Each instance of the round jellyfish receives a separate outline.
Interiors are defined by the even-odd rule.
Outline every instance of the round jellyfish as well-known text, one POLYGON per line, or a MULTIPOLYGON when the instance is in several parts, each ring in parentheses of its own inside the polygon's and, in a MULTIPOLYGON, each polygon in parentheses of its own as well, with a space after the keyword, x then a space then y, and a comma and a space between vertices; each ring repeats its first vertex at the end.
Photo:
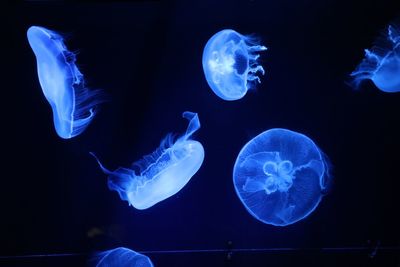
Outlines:
POLYGON ((328 158, 324 154, 311 139, 304 135, 290 130, 277 128, 265 131, 248 142, 241 150, 236 160, 233 171, 233 182, 238 197, 252 216, 264 223, 276 226, 284 226, 292 224, 308 216, 317 207, 326 191, 330 179, 328 158))
POLYGON ((376 45, 371 50, 365 49, 365 57, 363 60, 351 74, 353 81, 354 88, 358 88, 361 82, 365 80, 370 80, 374 83, 376 87, 385 92, 400 92, 400 30, 393 25, 389 25, 387 33, 384 37, 379 40, 376 45))
POLYGON ((35 55, 37 63, 37 71, 41 87, 45 97, 51 106, 53 114, 53 120, 56 132, 61 138, 68 139, 81 134, 88 126, 94 117, 95 113, 95 106, 100 102, 98 90, 90 90, 86 88, 83 76, 77 67, 75 54, 69 51, 64 43, 63 37, 55 32, 39 26, 31 26, 27 32, 28 41, 35 55))
POLYGON ((260 79, 257 75, 257 73, 265 74, 264 69, 258 62, 259 55, 258 52, 266 50, 266 46, 258 45, 259 41, 255 38, 243 35, 231 29, 226 29, 217 33, 210 38, 205 47, 203 52, 202 63, 206 79, 213 92, 222 99, 229 101, 241 99, 247 92, 255 82, 261 83, 260 79))
POLYGON ((119 247, 117 248, 101 252, 94 255, 90 260, 91 266, 100 267, 152 267, 154 266, 149 257, 124 247, 119 247))
POLYGON ((183 188, 200 168, 204 159, 204 148, 200 142, 190 139, 191 135, 200 128, 200 122, 197 113, 185 111, 182 116, 190 121, 185 134, 174 141, 171 134, 167 135, 161 142, 160 147, 150 154, 143 157, 143 159, 132 164, 132 168, 119 168, 114 171, 110 171, 103 167, 100 162, 93 153, 91 153, 96 159, 104 173, 108 174, 108 186, 110 190, 117 191, 121 199, 126 201, 135 208, 141 210, 149 208, 161 201, 175 194, 183 188))

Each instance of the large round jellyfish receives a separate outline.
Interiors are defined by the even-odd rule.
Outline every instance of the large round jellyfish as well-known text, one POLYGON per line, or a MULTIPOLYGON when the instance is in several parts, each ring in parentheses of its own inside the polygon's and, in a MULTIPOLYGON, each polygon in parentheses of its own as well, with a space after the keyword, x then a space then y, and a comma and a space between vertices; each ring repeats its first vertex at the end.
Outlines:
POLYGON ((372 81, 381 91, 388 92, 400 92, 400 30, 393 25, 389 25, 387 34, 377 42, 377 44, 371 50, 365 49, 365 58, 351 74, 353 78, 353 83, 356 88, 358 88, 361 82, 368 79, 372 81))
POLYGON ((235 31, 230 29, 226 29, 217 33, 210 38, 205 47, 203 53, 202 64, 206 79, 213 92, 221 98, 229 101, 241 99, 256 81, 260 83, 260 79, 257 75, 258 72, 264 75, 264 70, 257 60, 259 56, 258 52, 266 50, 266 47, 258 44, 258 40, 249 36, 242 35, 235 31))
POLYGON ((37 70, 40 84, 45 97, 51 106, 53 113, 53 121, 57 134, 62 138, 68 139, 78 135, 84 131, 94 117, 95 113, 95 106, 100 102, 98 96, 98 91, 91 91, 86 88, 82 74, 76 65, 76 61, 75 54, 69 51, 65 45, 62 36, 55 32, 39 26, 31 26, 27 32, 27 37, 30 45, 35 55, 37 63, 37 70))
POLYGON ((153 263, 151 262, 150 258, 144 255, 124 247, 120 247, 105 251, 95 254, 95 256, 90 259, 91 266, 100 267, 153 267, 153 263))
POLYGON ((271 129, 260 134, 248 142, 241 150, 234 165, 233 176, 234 187, 238 196, 250 214, 264 223, 279 226, 285 226, 296 222, 308 216, 319 204, 329 182, 329 166, 327 158, 310 138, 302 134, 285 129, 271 129))
MULTIPOLYGON (((204 149, 200 142, 190 139, 191 135, 200 128, 200 122, 197 113, 187 112, 183 112, 183 117, 189 120, 189 124, 185 134, 179 138, 174 142, 171 134, 167 135, 162 141, 160 147, 152 153, 143 157, 143 159, 133 163, 133 167, 139 170, 137 172, 133 169, 127 168, 119 168, 114 171, 110 171, 103 167, 99 160, 96 158, 103 172, 109 175, 108 182, 109 189, 118 192, 122 200, 126 201, 137 209, 141 210, 146 209, 167 198, 175 194, 183 188, 200 168, 204 159, 204 149)), ((91 154, 96 157, 92 152, 91 154)))

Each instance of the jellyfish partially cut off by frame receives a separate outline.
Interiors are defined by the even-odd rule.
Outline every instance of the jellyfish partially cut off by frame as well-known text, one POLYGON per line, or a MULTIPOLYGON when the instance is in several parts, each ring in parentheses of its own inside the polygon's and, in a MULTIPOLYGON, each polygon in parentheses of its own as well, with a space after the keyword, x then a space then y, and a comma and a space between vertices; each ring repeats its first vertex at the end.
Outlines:
POLYGON ((96 112, 95 106, 101 101, 99 97, 99 90, 89 90, 85 85, 84 78, 76 64, 76 57, 74 53, 69 51, 65 45, 63 37, 59 34, 51 30, 38 26, 31 26, 27 32, 28 41, 35 55, 37 63, 37 71, 41 87, 45 97, 51 106, 53 114, 53 120, 56 132, 61 138, 68 139, 76 136, 82 133, 87 127, 94 117, 96 112))
POLYGON ((264 223, 279 226, 284 226, 292 224, 306 217, 317 208, 331 181, 329 161, 327 157, 310 138, 302 134, 285 129, 276 128, 265 131, 248 142, 241 150, 234 165, 233 176, 234 187, 239 198, 251 215, 264 223))
MULTIPOLYGON (((190 121, 185 134, 174 141, 173 135, 169 134, 162 140, 160 147, 150 154, 143 157, 143 159, 132 164, 132 168, 119 168, 114 171, 110 171, 103 167, 99 160, 96 158, 103 172, 109 175, 108 180, 108 186, 110 190, 117 191, 122 200, 128 201, 128 203, 137 209, 141 210, 149 208, 161 201, 172 196, 182 189, 187 184, 191 178, 200 168, 204 159, 204 148, 200 142, 190 139, 191 135, 200 128, 200 122, 197 113, 185 111, 182 116, 190 121)), ((95 157, 94 153, 90 153, 95 157)))
POLYGON ((378 88, 382 91, 391 93, 400 91, 400 29, 394 24, 389 26, 386 34, 378 40, 375 46, 371 50, 365 49, 365 57, 355 70, 350 74, 353 79, 353 84, 355 88, 359 88, 360 84, 365 80, 371 80, 375 85, 378 88))
POLYGON ((119 247, 114 249, 109 250, 98 253, 91 257, 89 261, 89 266, 100 267, 152 267, 154 266, 149 257, 140 253, 134 251, 124 247, 119 247))
POLYGON ((258 61, 259 57, 258 53, 267 49, 265 46, 259 45, 259 40, 255 37, 243 35, 231 29, 225 29, 217 33, 211 37, 204 48, 202 62, 203 68, 207 82, 216 95, 225 100, 229 101, 241 99, 256 82, 261 83, 258 73, 264 75, 265 71, 258 61))

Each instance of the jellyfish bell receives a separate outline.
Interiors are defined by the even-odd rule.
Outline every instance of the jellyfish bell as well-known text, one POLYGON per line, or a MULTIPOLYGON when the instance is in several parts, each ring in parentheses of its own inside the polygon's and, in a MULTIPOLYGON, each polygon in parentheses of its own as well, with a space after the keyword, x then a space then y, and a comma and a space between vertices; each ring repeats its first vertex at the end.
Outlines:
POLYGON ((350 75, 353 79, 353 84, 355 88, 358 88, 363 81, 367 80, 371 80, 375 85, 378 88, 382 91, 390 93, 400 91, 400 32, 395 25, 390 25, 385 35, 377 41, 376 45, 371 49, 365 49, 365 58, 350 75))
POLYGON ((258 63, 259 54, 257 53, 267 49, 266 47, 258 44, 258 40, 252 37, 243 35, 231 29, 225 29, 213 35, 209 40, 204 48, 202 62, 203 68, 207 82, 215 94, 221 98, 228 101, 237 100, 242 98, 252 86, 256 82, 261 83, 258 73, 264 75, 264 68, 258 63))
POLYGON ((89 260, 89 266, 102 267, 153 267, 153 263, 151 262, 150 258, 142 254, 124 247, 117 247, 119 248, 112 249, 98 253, 94 254, 89 260))
POLYGON ((328 158, 316 145, 311 139, 304 135, 290 130, 277 128, 268 130, 260 134, 248 142, 241 150, 236 160, 233 171, 233 181, 236 192, 240 200, 251 215, 264 223, 279 226, 285 226, 296 222, 306 217, 314 211, 320 202, 330 183, 331 178, 329 170, 330 166, 328 158))
MULTIPOLYGON (((99 160, 96 158, 102 170, 109 175, 108 182, 109 189, 118 192, 121 198, 137 209, 141 210, 149 208, 161 201, 177 193, 188 183, 191 178, 200 168, 204 159, 204 149, 201 143, 195 140, 190 139, 191 135, 200 128, 200 122, 197 114, 192 112, 184 112, 183 117, 189 120, 189 124, 185 134, 173 142, 172 135, 168 135, 161 143, 160 147, 152 153, 143 157, 143 159, 133 163, 132 169, 128 168, 119 168, 114 171, 110 171, 103 167, 99 160)), ((94 153, 90 153, 95 157, 94 153)))
POLYGON ((28 41, 35 55, 37 63, 37 71, 40 84, 45 97, 52 109, 53 113, 53 120, 56 132, 61 138, 68 139, 80 134, 85 130, 92 120, 96 112, 95 106, 101 101, 98 90, 90 90, 85 87, 84 77, 77 67, 75 54, 69 51, 65 45, 63 37, 54 31, 38 26, 31 26, 27 32, 28 41))

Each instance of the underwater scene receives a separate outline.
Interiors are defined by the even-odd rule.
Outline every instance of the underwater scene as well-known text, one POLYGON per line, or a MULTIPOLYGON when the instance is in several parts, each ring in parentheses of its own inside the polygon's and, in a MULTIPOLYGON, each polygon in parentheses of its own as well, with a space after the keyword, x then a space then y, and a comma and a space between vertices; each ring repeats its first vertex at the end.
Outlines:
POLYGON ((398 168, 400 158, 400 2, 393 0, 262 1, 258 0, 222 1, 16 1, 1 4, 6 20, 3 83, 3 168, 1 194, 0 266, 131 266, 135 267, 214 266, 232 267, 285 266, 400 266, 400 175, 398 168))

